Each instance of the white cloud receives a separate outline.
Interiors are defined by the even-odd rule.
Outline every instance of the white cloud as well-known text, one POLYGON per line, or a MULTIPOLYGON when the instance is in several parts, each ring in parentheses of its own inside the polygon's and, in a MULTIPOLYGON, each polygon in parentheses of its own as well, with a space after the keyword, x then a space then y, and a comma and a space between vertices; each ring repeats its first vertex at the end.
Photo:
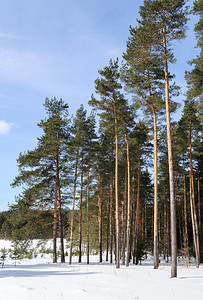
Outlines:
POLYGON ((15 36, 5 33, 0 33, 0 38, 13 38, 11 39, 15 38, 15 36))
POLYGON ((31 62, 34 66, 37 62, 33 62, 34 58, 31 54, 24 52, 19 51, 15 51, 7 49, 0 48, 0 66, 1 70, 0 73, 4 75, 4 76, 13 77, 21 77, 21 74, 28 71, 31 64, 31 62))
POLYGON ((8 134, 10 131, 13 124, 11 123, 7 123, 6 121, 2 120, 0 120, 0 135, 3 134, 8 134))

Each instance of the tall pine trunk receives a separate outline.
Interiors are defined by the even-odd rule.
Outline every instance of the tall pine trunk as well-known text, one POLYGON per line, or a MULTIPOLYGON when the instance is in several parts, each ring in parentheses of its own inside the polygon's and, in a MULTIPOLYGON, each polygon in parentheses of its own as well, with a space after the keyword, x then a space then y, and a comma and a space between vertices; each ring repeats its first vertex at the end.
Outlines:
POLYGON ((59 231, 60 238, 61 256, 61 263, 65 263, 64 243, 63 232, 62 215, 61 195, 60 185, 59 172, 59 153, 58 155, 59 149, 59 133, 57 129, 57 147, 56 164, 56 187, 57 191, 58 205, 58 213, 59 231))
POLYGON ((129 144, 127 132, 126 125, 125 127, 126 137, 127 155, 127 172, 128 176, 127 177, 128 181, 127 196, 128 197, 127 202, 127 247, 126 266, 129 266, 130 258, 130 247, 131 229, 131 192, 131 178, 130 161, 129 144))
POLYGON ((145 213, 144 216, 145 216, 144 220, 145 218, 144 222, 145 228, 144 226, 145 232, 144 231, 145 234, 145 240, 144 238, 145 242, 145 246, 147 242, 147 191, 145 191, 145 213))
POLYGON ((71 225, 70 240, 70 244, 69 261, 70 266, 72 263, 72 251, 73 239, 73 235, 74 219, 75 202, 76 194, 77 178, 78 163, 79 149, 79 145, 78 147, 76 157, 75 173, 74 186, 73 200, 72 207, 72 212, 71 225))
POLYGON ((170 250, 170 206, 169 208, 170 204, 168 198, 167 200, 167 262, 169 262, 170 250))
POLYGON ((201 240, 201 200, 200 185, 200 178, 199 173, 200 175, 199 168, 199 160, 198 162, 198 168, 197 173, 198 179, 197 177, 198 181, 198 215, 199 221, 198 219, 199 223, 198 221, 199 227, 199 236, 201 240))
MULTIPOLYGON (((141 155, 139 151, 138 154, 138 169, 137 186, 137 198, 136 209, 135 226, 135 249, 137 253, 137 248, 139 236, 140 230, 140 215, 141 211, 140 198, 140 177, 141 159, 141 155)), ((138 264, 138 260, 136 255, 136 264, 138 264)))
POLYGON ((131 247, 132 251, 133 264, 135 264, 136 250, 136 219, 136 202, 135 185, 135 177, 133 174, 132 183, 132 200, 133 198, 132 205, 132 229, 133 227, 131 238, 131 247))
POLYGON ((64 239, 63 234, 64 236, 63 230, 62 215, 61 200, 61 196, 60 187, 58 190, 58 195, 59 195, 58 197, 59 201, 58 206, 59 222, 60 238, 61 255, 61 263, 65 263, 65 259, 64 246, 64 239))
POLYGON ((184 228, 183 226, 184 230, 183 238, 184 242, 184 253, 185 251, 184 255, 189 258, 189 254, 188 241, 188 230, 187 225, 188 227, 187 222, 187 200, 186 183, 185 168, 184 159, 183 161, 183 175, 184 191, 184 228))
POLYGON ((109 253, 109 235, 110 219, 109 221, 110 217, 110 186, 109 189, 108 195, 107 208, 107 224, 106 239, 106 261, 108 261, 109 253))
POLYGON ((102 262, 102 187, 101 180, 101 176, 99 173, 98 178, 98 203, 99 213, 98 217, 99 225, 99 262, 102 262))
POLYGON ((154 138, 154 269, 158 269, 159 263, 159 259, 158 240, 158 172, 157 153, 157 130, 156 113, 154 108, 152 108, 153 112, 154 138))
POLYGON ((57 194, 57 188, 55 185, 55 192, 54 209, 54 214, 53 231, 53 263, 57 263, 57 212, 58 204, 57 197, 58 199, 57 194))
POLYGON ((114 196, 113 187, 113 173, 111 173, 110 191, 110 263, 113 263, 113 200, 114 196))
POLYGON ((167 203, 166 192, 166 188, 164 185, 164 259, 166 259, 167 247, 167 203))
POLYGON ((196 267, 198 268, 200 264, 200 257, 199 240, 198 225, 196 212, 195 199, 194 180, 193 166, 192 155, 192 144, 191 140, 192 132, 192 128, 191 119, 190 121, 190 132, 189 136, 190 150, 190 195, 191 213, 192 222, 193 234, 193 238, 196 256, 196 267))
POLYGON ((81 175, 81 185, 80 198, 80 202, 79 219, 79 257, 78 262, 81 263, 82 259, 82 209, 83 193, 83 150, 81 155, 82 157, 81 175))
POLYGON ((90 176, 90 154, 89 156, 88 172, 87 181, 87 264, 89 264, 89 192, 90 176))
POLYGON ((118 184, 118 131, 117 116, 116 105, 116 101, 114 98, 114 110, 115 128, 115 138, 116 150, 115 169, 115 191, 116 209, 116 268, 120 268, 120 247, 119 228, 119 203, 118 184))
POLYGON ((168 153, 169 175, 170 199, 170 206, 171 228, 171 277, 177 277, 177 239, 176 218, 176 206, 175 202, 174 181, 173 166, 172 147, 171 128, 170 115, 169 94, 169 77, 168 70, 167 51, 166 42, 165 27, 164 26, 163 33, 163 41, 164 53, 165 75, 165 98, 166 110, 167 132, 168 153))
POLYGON ((127 196, 128 192, 127 187, 127 165, 126 150, 124 153, 124 160, 125 168, 124 166, 125 172, 125 183, 123 205, 123 229, 122 246, 122 265, 125 265, 125 261, 126 257, 125 256, 126 238, 126 229, 127 215, 126 217, 127 211, 126 212, 127 206, 127 196))

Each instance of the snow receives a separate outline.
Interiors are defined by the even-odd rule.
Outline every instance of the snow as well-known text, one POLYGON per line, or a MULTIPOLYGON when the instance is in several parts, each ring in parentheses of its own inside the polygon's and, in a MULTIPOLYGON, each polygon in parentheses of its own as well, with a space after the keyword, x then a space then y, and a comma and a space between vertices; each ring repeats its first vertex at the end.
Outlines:
MULTIPOLYGON (((4 268, 0 268, 0 275, 1 299, 6 300, 60 300, 64 299, 79 300, 149 300, 172 300, 199 300, 203 299, 203 265, 198 269, 192 264, 188 268, 184 262, 178 266, 178 278, 170 279, 170 266, 163 261, 161 261, 158 271, 153 269, 153 260, 149 258, 139 266, 131 265, 128 268, 123 266, 119 269, 107 262, 98 263, 99 257, 93 254, 90 258, 90 264, 86 265, 86 257, 83 257, 81 265, 77 263, 78 257, 73 257, 73 265, 58 263, 54 265, 50 254, 38 254, 37 258, 18 260, 15 268, 14 261, 9 258, 6 259, 4 268)), ((11 248, 10 242, 0 240, 0 249, 4 247, 11 248)), ((36 248, 36 240, 32 246, 36 248)), ((50 241, 46 247, 52 246, 50 241)))

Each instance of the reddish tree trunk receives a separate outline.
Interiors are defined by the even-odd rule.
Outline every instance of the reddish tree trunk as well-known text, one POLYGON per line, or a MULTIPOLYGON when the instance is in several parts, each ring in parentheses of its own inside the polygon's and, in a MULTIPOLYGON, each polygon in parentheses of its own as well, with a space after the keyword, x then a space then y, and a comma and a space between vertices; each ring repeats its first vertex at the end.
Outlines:
POLYGON ((72 210, 71 226, 70 239, 70 244, 69 261, 70 266, 72 263, 72 252, 73 236, 74 219, 75 202, 76 194, 77 178, 78 159, 79 151, 79 146, 77 150, 76 161, 75 172, 74 189, 73 197, 72 210))
POLYGON ((171 277, 177 277, 177 241, 176 220, 176 207, 175 200, 174 183, 173 166, 172 147, 171 128, 170 115, 169 94, 169 84, 168 69, 167 52, 166 43, 165 28, 164 26, 163 35, 163 44, 164 52, 165 74, 165 98, 166 110, 167 132, 168 153, 169 175, 170 199, 170 209, 171 215, 170 213, 171 221, 171 277))

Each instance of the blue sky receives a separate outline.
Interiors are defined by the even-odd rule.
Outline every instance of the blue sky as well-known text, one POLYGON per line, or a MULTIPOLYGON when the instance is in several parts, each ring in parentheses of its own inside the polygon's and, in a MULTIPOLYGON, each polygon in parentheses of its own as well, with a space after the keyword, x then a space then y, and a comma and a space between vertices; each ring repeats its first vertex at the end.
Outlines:
MULTIPOLYGON (((0 146, 0 166, 1 170, 0 191, 0 211, 8 209, 8 203, 13 204, 15 196, 19 193, 19 189, 11 189, 10 184, 18 172, 16 162, 19 153, 35 147, 37 141, 37 137, 41 135, 41 130, 36 126, 38 122, 45 117, 43 106, 45 97, 63 98, 69 105, 70 114, 74 114, 82 102, 86 109, 91 111, 87 104, 94 89, 94 81, 98 76, 98 70, 108 64, 110 58, 122 57, 129 34, 129 25, 135 26, 141 0, 88 0, 84 1, 80 0, 8 0, 1 3, 0 18, 0 146)), ((188 23, 188 37, 183 41, 174 43, 175 55, 178 61, 170 70, 176 74, 176 81, 185 91, 184 71, 189 68, 186 62, 197 54, 196 42, 193 32, 195 17, 188 23)))

